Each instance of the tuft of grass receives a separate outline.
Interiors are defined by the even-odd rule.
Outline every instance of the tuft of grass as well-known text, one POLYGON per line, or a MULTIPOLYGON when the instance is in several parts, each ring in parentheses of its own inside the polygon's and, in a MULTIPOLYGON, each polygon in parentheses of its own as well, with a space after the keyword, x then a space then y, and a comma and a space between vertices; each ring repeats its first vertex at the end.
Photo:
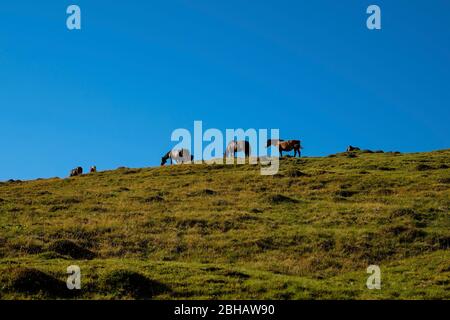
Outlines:
POLYGON ((96 255, 91 251, 82 247, 72 241, 68 240, 57 240, 51 244, 48 248, 49 250, 54 252, 58 254, 68 256, 74 259, 93 259, 96 255))
POLYGON ((287 170, 285 175, 292 178, 299 177, 307 176, 309 175, 299 170, 294 168, 291 168, 287 170))
POLYGON ((421 171, 433 170, 434 168, 426 164, 420 164, 416 166, 416 170, 421 171))
POLYGON ((7 291, 16 292, 31 295, 35 295, 47 297, 67 297, 69 293, 64 282, 48 274, 36 269, 32 268, 18 267, 11 270, 9 274, 9 282, 6 287, 7 291))
POLYGON ((297 200, 287 196, 280 194, 274 194, 276 195, 272 195, 268 196, 268 200, 269 202, 274 204, 289 203, 294 203, 298 202, 297 200))
POLYGON ((113 295, 119 298, 148 299, 150 299, 155 295, 170 291, 170 289, 165 285, 157 281, 152 280, 141 274, 140 273, 128 270, 121 269, 119 270, 114 270, 109 272, 102 277, 99 282, 99 287, 101 291, 105 292, 105 294, 113 295))

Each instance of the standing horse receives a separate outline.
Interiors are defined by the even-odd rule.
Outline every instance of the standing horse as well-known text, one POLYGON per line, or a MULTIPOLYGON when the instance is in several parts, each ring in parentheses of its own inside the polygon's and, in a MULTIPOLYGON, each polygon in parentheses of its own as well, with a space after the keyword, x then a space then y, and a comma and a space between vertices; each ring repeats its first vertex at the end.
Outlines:
POLYGON ((178 149, 176 150, 172 150, 168 152, 162 157, 161 162, 161 166, 165 165, 168 159, 170 159, 170 164, 173 164, 173 161, 176 161, 178 163, 182 163, 186 162, 193 161, 193 157, 188 149, 178 149))
POLYGON ((294 150, 294 157, 298 154, 299 157, 301 157, 301 148, 302 150, 301 141, 299 140, 286 140, 286 141, 279 139, 269 139, 266 146, 267 148, 271 146, 273 146, 278 147, 280 155, 281 158, 282 156, 282 152, 284 151, 288 152, 292 150, 294 150))
POLYGON ((231 153, 235 159, 236 157, 236 153, 242 151, 244 151, 245 155, 246 158, 250 156, 251 148, 250 150, 250 145, 248 141, 243 140, 237 141, 235 140, 230 142, 227 146, 224 156, 228 157, 231 153))
POLYGON ((82 167, 79 167, 72 169, 70 173, 70 177, 81 175, 82 175, 83 171, 82 167))

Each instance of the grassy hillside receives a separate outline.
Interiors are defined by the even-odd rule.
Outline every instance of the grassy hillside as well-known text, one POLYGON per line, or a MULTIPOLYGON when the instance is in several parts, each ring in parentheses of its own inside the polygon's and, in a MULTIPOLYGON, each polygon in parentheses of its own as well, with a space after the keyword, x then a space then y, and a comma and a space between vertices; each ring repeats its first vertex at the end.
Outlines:
POLYGON ((193 298, 312 299, 450 298, 450 150, 428 153, 407 154, 385 153, 345 153, 323 158, 281 159, 280 175, 261 176, 257 165, 182 165, 158 168, 132 169, 124 168, 70 178, 0 183, 0 298, 126 298, 189 299, 193 298), (65 290, 66 267, 73 264, 81 266, 82 289, 76 292, 65 290), (365 283, 367 278, 366 269, 369 264, 379 264, 382 274, 382 290, 367 290, 365 283))

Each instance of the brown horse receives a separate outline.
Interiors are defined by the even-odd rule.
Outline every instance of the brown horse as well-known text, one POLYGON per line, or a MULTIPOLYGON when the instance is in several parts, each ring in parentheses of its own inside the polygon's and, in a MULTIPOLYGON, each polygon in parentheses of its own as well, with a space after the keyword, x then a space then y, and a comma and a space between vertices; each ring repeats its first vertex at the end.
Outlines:
POLYGON ((273 146, 278 147, 280 155, 281 158, 282 156, 282 152, 284 151, 288 152, 294 150, 294 157, 298 154, 299 157, 301 157, 301 148, 302 150, 301 141, 299 140, 289 140, 273 139, 269 139, 266 146, 267 148, 271 146, 273 146))

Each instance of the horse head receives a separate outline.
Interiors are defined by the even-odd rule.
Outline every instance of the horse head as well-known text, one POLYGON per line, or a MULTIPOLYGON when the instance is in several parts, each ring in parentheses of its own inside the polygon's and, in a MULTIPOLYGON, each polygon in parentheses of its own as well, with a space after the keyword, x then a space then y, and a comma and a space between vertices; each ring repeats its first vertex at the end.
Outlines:
POLYGON ((161 159, 161 166, 164 166, 169 158, 170 156, 170 150, 168 153, 164 155, 161 159))

